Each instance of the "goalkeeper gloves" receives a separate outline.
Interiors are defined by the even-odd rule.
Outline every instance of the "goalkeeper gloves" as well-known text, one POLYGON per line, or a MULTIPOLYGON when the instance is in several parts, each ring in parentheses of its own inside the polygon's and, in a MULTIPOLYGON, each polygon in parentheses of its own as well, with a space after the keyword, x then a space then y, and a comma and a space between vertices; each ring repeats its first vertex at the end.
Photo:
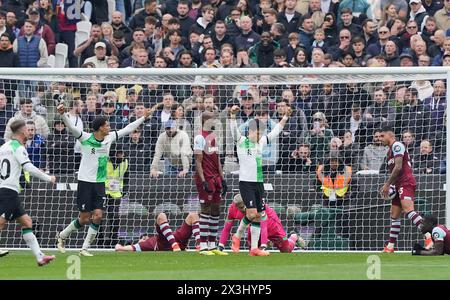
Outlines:
POLYGON ((416 243, 413 247, 412 251, 412 255, 421 255, 422 250, 425 250, 425 248, 421 245, 418 243, 416 243))
POLYGON ((212 193, 212 190, 211 190, 208 182, 206 180, 205 182, 204 180, 203 185, 204 190, 208 193, 212 193))
POLYGON ((222 190, 221 195, 223 198, 226 194, 228 190, 228 188, 227 184, 225 180, 222 180, 222 190))

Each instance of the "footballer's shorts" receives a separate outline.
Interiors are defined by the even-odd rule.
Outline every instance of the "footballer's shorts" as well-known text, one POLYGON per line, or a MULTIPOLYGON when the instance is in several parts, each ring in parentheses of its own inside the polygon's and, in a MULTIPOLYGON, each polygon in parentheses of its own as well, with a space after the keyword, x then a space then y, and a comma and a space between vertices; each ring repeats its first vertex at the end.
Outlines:
POLYGON ((16 191, 6 188, 0 188, 0 216, 8 221, 12 221, 26 214, 26 213, 20 200, 19 199, 19 195, 16 191))
POLYGON ((398 206, 401 207, 401 201, 408 200, 415 202, 414 201, 415 190, 415 186, 411 185, 398 185, 400 186, 396 186, 397 191, 397 195, 395 197, 392 201, 392 205, 398 206))
MULTIPOLYGON (((178 244, 182 250, 186 249, 188 245, 190 239, 192 235, 192 226, 189 226, 184 220, 182 224, 173 234, 175 240, 178 244)), ((156 223, 155 226, 157 233, 156 245, 157 251, 172 251, 172 247, 165 237, 159 226, 156 223)))
POLYGON ((239 186, 240 194, 247 208, 256 208, 259 213, 265 210, 264 188, 264 184, 261 182, 252 182, 240 181, 239 186))
POLYGON ((207 181, 209 185, 209 187, 212 192, 208 193, 210 192, 205 191, 204 186, 203 188, 203 183, 198 176, 195 176, 195 182, 197 189, 200 203, 220 203, 221 199, 222 183, 222 179, 219 177, 214 177, 207 179, 205 177, 205 181, 207 181))
POLYGON ((105 187, 105 183, 94 183, 82 181, 78 181, 77 194, 77 205, 80 212, 91 212, 96 209, 104 209, 104 205, 106 200, 105 187))

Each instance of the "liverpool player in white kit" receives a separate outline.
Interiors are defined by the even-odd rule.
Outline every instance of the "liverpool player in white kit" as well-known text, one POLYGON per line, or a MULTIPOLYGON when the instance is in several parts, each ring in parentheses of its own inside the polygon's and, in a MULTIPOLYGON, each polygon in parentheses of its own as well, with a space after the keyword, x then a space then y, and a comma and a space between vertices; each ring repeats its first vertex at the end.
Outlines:
MULTIPOLYGON (((3 229, 8 221, 17 220, 20 224, 22 228, 22 236, 28 246, 32 251, 36 258, 39 267, 51 262, 56 257, 44 255, 32 230, 32 221, 29 215, 25 211, 18 197, 20 190, 20 177, 23 170, 30 173, 33 176, 45 181, 55 183, 57 179, 53 176, 49 176, 38 169, 30 162, 27 151, 24 146, 27 140, 27 127, 25 121, 21 120, 17 120, 11 123, 10 127, 13 134, 12 139, 0 147, 0 230, 3 229)), ((0 251, 1 257, 9 253, 4 249, 0 251)))
POLYGON ((105 184, 107 172, 107 164, 111 145, 117 140, 132 133, 135 130, 153 113, 154 109, 147 110, 144 116, 138 119, 121 130, 110 132, 110 125, 106 117, 100 116, 94 119, 93 124, 94 133, 88 133, 81 131, 75 127, 65 114, 65 108, 62 103, 57 108, 63 121, 72 135, 81 142, 82 156, 78 174, 77 201, 77 205, 80 213, 78 218, 73 221, 62 231, 57 234, 57 245, 58 249, 61 253, 65 253, 65 241, 71 233, 81 228, 89 223, 92 216, 92 221, 80 252, 80 256, 94 256, 87 251, 94 240, 99 229, 102 218, 104 202, 106 198, 105 191, 105 184))
POLYGON ((290 108, 287 109, 286 113, 281 120, 273 129, 269 134, 263 135, 266 126, 261 120, 255 119, 250 120, 248 124, 248 132, 247 136, 242 136, 237 126, 236 119, 236 115, 240 108, 235 105, 230 110, 231 126, 231 132, 236 143, 239 162, 239 189, 246 207, 246 215, 241 221, 238 229, 236 233, 232 238, 232 249, 239 249, 240 241, 247 227, 251 224, 250 233, 251 231, 251 249, 249 254, 252 256, 268 256, 269 252, 259 249, 258 244, 260 237, 261 230, 260 226, 261 218, 266 218, 264 211, 264 191, 262 165, 262 157, 263 147, 278 137, 292 112, 290 108))

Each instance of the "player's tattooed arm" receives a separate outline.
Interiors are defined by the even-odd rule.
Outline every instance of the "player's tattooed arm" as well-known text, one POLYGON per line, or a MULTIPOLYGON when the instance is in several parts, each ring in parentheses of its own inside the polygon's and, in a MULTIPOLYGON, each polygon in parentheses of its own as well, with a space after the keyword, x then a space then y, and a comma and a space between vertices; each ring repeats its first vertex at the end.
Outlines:
POLYGON ((401 172, 403 163, 403 156, 398 156, 394 158, 394 167, 390 176, 386 182, 383 186, 380 192, 382 196, 386 198, 388 197, 390 185, 394 184, 397 180, 401 172))

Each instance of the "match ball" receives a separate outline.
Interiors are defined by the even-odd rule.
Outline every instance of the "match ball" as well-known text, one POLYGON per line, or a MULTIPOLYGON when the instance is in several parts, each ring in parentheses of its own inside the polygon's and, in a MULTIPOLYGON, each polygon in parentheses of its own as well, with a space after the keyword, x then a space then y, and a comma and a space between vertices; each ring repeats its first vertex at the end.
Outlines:
POLYGON ((389 192, 388 200, 389 198, 389 200, 393 200, 396 197, 397 193, 396 187, 394 185, 390 185, 389 192))

